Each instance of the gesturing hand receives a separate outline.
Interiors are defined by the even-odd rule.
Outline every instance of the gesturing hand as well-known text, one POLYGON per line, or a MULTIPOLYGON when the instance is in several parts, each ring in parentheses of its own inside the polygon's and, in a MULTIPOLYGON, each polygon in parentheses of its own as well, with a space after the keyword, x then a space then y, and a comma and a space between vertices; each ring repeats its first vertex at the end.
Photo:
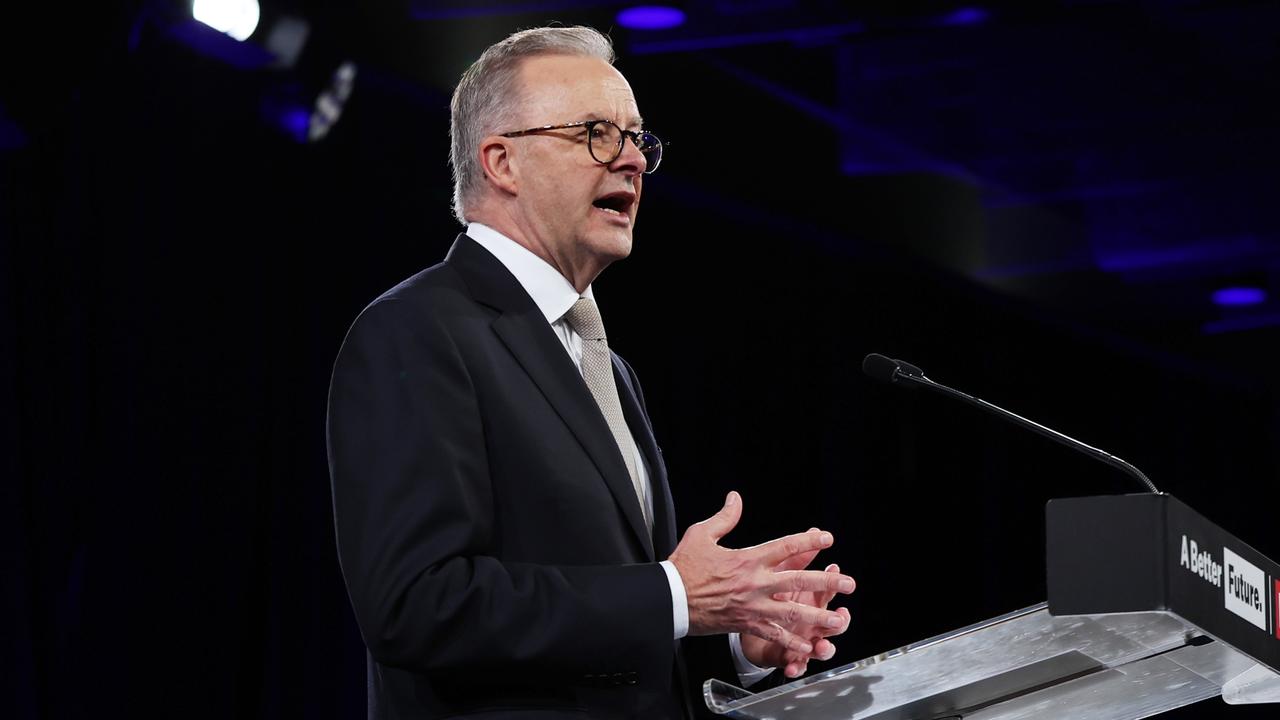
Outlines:
POLYGON ((689 633, 695 635, 741 632, 778 645, 787 657, 812 658, 815 649, 811 639, 842 632, 847 625, 848 613, 829 611, 815 601, 831 594, 853 592, 854 579, 836 572, 808 571, 796 568, 806 566, 818 551, 833 544, 831 534, 817 530, 791 535, 749 548, 733 549, 720 547, 717 542, 735 527, 741 516, 741 500, 737 492, 730 492, 723 508, 712 517, 689 527, 670 557, 684 583, 689 609, 689 633))
MULTIPOLYGON (((787 628, 792 634, 809 638, 813 649, 808 655, 789 650, 783 645, 747 635, 741 636, 741 645, 745 658, 759 667, 781 667, 786 677, 795 679, 805 673, 809 660, 830 660, 836 652, 835 645, 825 638, 844 632, 848 625, 849 611, 842 607, 835 610, 845 618, 845 626, 837 629, 809 626, 799 623, 787 628)), ((834 596, 834 592, 793 591, 789 593, 775 594, 774 599, 800 603, 819 608, 826 608, 834 596)), ((777 570, 800 569, 807 567, 815 553, 806 553, 784 562, 777 570)), ((839 573, 839 567, 833 563, 826 567, 827 573, 839 573)))

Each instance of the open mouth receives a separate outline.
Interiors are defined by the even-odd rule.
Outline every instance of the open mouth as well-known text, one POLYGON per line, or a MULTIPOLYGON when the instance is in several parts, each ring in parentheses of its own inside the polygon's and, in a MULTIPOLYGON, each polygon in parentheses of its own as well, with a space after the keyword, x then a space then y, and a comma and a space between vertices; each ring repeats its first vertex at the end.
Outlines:
POLYGON ((601 196, 593 201, 593 207, 611 214, 625 217, 629 217, 629 213, 630 209, 635 202, 636 197, 632 192, 620 191, 601 196))

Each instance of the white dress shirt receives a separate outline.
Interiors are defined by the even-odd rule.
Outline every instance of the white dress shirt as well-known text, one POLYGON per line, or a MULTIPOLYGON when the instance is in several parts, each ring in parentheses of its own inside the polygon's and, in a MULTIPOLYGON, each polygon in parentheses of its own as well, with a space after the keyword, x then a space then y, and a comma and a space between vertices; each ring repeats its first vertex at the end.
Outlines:
MULTIPOLYGON (((535 302, 576 366, 581 373, 582 339, 563 317, 580 297, 595 300, 590 286, 580 295, 561 273, 537 255, 493 229, 480 223, 473 222, 467 225, 466 234, 493 255, 506 267, 535 302)), ((665 560, 659 563, 666 574, 670 588, 674 624, 674 640, 687 636, 689 623, 687 597, 682 579, 673 563, 665 560)), ((729 639, 735 667, 744 686, 753 684, 772 671, 758 667, 746 660, 742 651, 738 634, 733 632, 729 639)), ((649 473, 637 443, 633 443, 633 459, 641 484, 649 485, 649 473)), ((653 512, 652 503, 653 492, 648 494, 650 518, 653 512)))

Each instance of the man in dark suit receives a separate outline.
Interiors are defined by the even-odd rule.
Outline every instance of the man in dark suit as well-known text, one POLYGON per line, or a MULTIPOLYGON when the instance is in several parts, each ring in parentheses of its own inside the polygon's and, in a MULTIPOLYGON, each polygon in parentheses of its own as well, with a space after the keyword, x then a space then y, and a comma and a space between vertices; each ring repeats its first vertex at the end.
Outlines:
POLYGON ((809 658, 829 658, 835 649, 827 638, 845 630, 849 612, 825 609, 834 593, 853 591, 853 580, 829 565, 826 572, 802 570, 832 538, 817 529, 737 551, 716 542, 736 524, 743 504, 734 492, 715 516, 690 528, 677 545, 670 491, 636 376, 622 359, 609 352, 590 283, 608 264, 629 254, 644 173, 657 169, 662 143, 644 130, 629 84, 613 67, 609 41, 587 28, 545 28, 517 33, 487 50, 463 76, 452 103, 456 214, 467 225, 443 263, 407 279, 365 309, 350 330, 335 365, 330 395, 328 438, 339 555, 352 603, 369 653, 370 717, 689 717, 700 680, 710 675, 749 684, 776 666, 786 678, 801 674, 809 658))

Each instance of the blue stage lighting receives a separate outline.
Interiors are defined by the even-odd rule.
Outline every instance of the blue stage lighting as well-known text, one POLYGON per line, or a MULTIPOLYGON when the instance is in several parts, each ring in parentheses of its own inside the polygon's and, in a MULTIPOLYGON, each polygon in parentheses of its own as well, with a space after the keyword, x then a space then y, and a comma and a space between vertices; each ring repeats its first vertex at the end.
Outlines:
POLYGON ((291 138, 300 143, 307 143, 312 114, 309 108, 298 106, 289 106, 279 110, 278 115, 279 125, 291 138))
POLYGON ((1214 304, 1225 307, 1235 307, 1257 305, 1265 302, 1267 295, 1266 291, 1260 287, 1240 286, 1234 286, 1221 288, 1213 292, 1212 297, 1214 304))
POLYGON ((635 30, 659 30, 672 28, 682 25, 686 20, 685 14, 682 10, 668 6, 644 5, 631 7, 619 11, 616 17, 617 22, 624 27, 635 30))
POLYGON ((985 22, 989 19, 990 14, 987 10, 977 7, 961 7, 942 17, 941 21, 942 25, 957 26, 977 25, 985 22))

